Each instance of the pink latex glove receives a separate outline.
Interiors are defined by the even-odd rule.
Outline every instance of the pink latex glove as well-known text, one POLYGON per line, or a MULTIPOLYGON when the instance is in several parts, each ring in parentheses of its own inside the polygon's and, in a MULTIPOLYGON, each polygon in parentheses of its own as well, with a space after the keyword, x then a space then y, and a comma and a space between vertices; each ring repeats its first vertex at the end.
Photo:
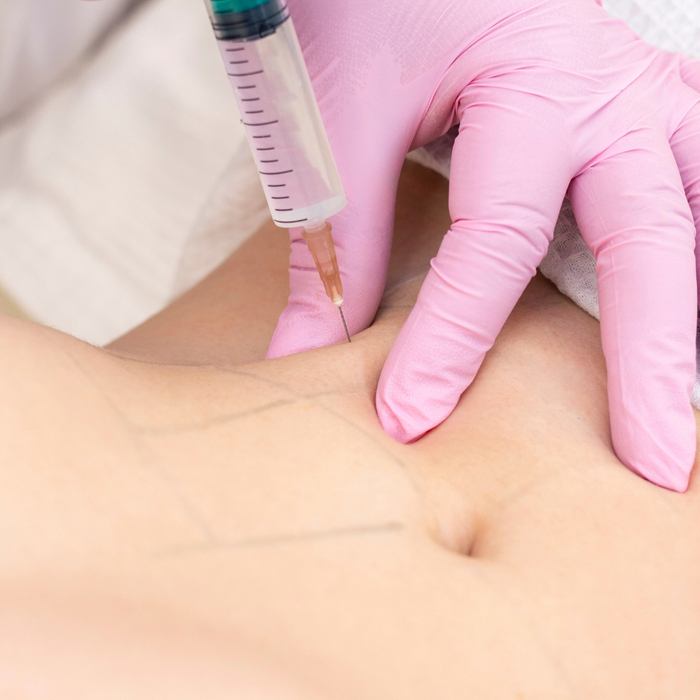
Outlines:
MULTIPOLYGON (((384 366, 377 393, 377 411, 384 430, 401 442, 413 441, 444 420, 472 381, 486 354, 546 251, 567 189, 582 233, 597 259, 603 348, 606 356, 612 434, 616 454, 628 467, 653 482, 681 492, 686 489, 696 449, 695 424, 689 398, 694 378, 697 301, 695 249, 696 225, 700 225, 700 94, 700 73, 695 63, 651 48, 592 0, 289 0, 290 7, 348 199, 348 206, 331 220, 345 289, 345 313, 352 333, 370 325, 383 292, 390 249, 397 182, 406 153, 460 124, 452 160, 449 203, 452 222, 418 299, 384 366)), ((336 308, 327 299, 298 229, 292 231, 289 304, 280 319, 267 356, 276 357, 343 340, 336 308)))

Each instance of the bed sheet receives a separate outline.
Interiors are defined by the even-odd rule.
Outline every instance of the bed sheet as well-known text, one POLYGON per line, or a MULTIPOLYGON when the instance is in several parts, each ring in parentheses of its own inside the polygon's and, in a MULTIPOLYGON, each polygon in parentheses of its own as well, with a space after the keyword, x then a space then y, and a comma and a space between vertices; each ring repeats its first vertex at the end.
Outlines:
MULTIPOLYGON (((230 166, 243 136, 235 105, 201 0, 148 0, 104 43, 98 53, 71 72, 23 116, 0 132, 0 283, 34 319, 99 345, 108 342, 160 309, 172 297, 175 274, 185 245, 222 173, 230 166)), ((234 231, 229 240, 234 247, 238 242, 234 231)), ((89 4, 70 0, 81 7, 89 4)))

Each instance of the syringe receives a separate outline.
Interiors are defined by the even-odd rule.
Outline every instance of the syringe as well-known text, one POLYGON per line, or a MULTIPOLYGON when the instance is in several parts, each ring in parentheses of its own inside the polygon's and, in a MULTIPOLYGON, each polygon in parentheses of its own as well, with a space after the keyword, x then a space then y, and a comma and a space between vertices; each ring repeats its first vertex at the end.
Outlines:
POLYGON ((348 341, 350 337, 342 310, 343 292, 330 225, 326 220, 344 207, 346 200, 296 33, 285 0, 205 0, 235 96, 273 220, 280 228, 303 227, 303 237, 312 255, 327 294, 339 309, 348 341))

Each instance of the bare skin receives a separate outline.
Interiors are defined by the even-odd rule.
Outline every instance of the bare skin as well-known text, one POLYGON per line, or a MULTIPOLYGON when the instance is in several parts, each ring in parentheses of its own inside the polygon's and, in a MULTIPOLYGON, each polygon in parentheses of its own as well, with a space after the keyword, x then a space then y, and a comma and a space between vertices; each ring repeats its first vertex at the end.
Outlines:
POLYGON ((655 487, 624 469, 610 449, 604 369, 597 324, 539 277, 532 281, 470 390, 449 420, 413 446, 398 445, 381 432, 373 407, 374 391, 383 360, 415 297, 430 258, 447 226, 446 183, 418 166, 406 166, 398 203, 397 238, 387 294, 373 326, 347 343, 274 361, 262 360, 277 315, 284 305, 286 244, 280 231, 265 226, 210 278, 148 322, 103 351, 46 328, 7 318, 0 321, 2 374, 0 464, 0 686, 3 698, 95 698, 175 698, 407 698, 694 700, 700 696, 700 487, 696 478, 685 496, 655 487))

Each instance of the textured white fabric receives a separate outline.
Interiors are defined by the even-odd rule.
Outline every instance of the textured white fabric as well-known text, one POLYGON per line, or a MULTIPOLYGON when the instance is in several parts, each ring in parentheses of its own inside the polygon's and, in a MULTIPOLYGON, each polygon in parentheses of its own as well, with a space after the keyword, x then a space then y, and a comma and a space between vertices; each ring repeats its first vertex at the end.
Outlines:
POLYGON ((668 51, 677 51, 690 55, 697 55, 700 45, 700 3, 696 0, 603 0, 603 4, 610 13, 624 19, 632 29, 650 43, 668 51))

